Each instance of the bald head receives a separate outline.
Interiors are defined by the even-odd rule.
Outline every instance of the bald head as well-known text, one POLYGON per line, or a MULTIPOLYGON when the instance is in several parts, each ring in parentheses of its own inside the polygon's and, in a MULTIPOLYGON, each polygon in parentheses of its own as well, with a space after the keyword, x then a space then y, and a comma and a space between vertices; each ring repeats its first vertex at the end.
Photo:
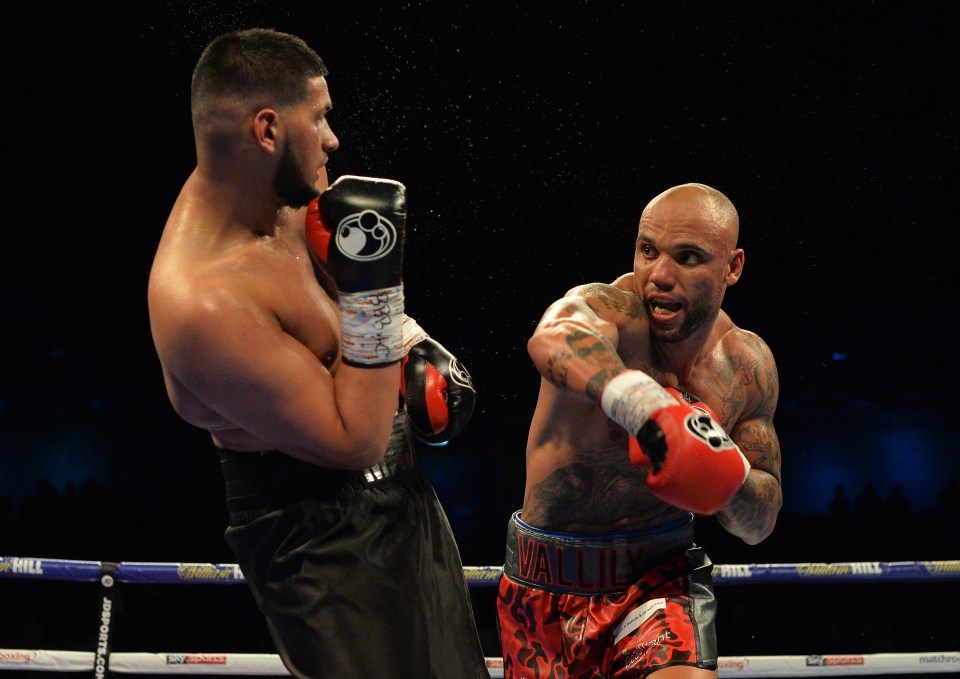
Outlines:
POLYGON ((739 216, 731 201, 720 191, 700 183, 686 183, 669 188, 653 198, 645 207, 640 218, 631 283, 635 293, 645 304, 650 315, 652 331, 657 340, 667 343, 681 342, 695 336, 705 337, 718 319, 726 290, 741 278, 745 257, 743 249, 737 247, 739 216))
POLYGON ((698 222, 711 231, 710 235, 722 242, 725 248, 731 250, 737 247, 739 228, 739 217, 736 208, 726 195, 716 189, 701 183, 685 183, 670 188, 655 196, 645 207, 641 216, 641 227, 645 220, 698 222))

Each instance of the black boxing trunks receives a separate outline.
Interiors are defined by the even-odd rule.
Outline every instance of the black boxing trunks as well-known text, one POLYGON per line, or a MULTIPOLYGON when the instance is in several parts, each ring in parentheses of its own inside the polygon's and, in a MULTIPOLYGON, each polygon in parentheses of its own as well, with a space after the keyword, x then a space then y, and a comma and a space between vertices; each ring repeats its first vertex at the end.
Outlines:
POLYGON ((416 465, 405 415, 396 419, 387 457, 377 467, 358 472, 324 469, 275 452, 262 454, 219 450, 226 486, 230 524, 224 534, 247 581, 285 667, 293 676, 395 679, 414 677, 489 678, 458 549, 445 513, 428 479, 416 465))
POLYGON ((692 514, 649 530, 603 535, 578 535, 542 531, 523 523, 517 511, 509 521, 504 569, 500 580, 497 607, 505 679, 564 677, 572 679, 620 679, 645 677, 654 670, 675 664, 716 670, 718 658, 715 624, 716 606, 712 583, 712 562, 694 542, 692 514))

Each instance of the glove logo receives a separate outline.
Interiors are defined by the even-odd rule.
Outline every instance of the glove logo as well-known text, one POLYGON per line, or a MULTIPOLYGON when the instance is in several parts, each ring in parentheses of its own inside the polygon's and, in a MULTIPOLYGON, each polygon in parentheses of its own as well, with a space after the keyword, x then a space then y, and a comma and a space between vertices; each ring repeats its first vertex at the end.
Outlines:
POLYGON ((370 261, 379 259, 391 252, 398 240, 398 229, 388 220, 374 210, 365 210, 347 216, 338 224, 335 240, 337 247, 347 258, 357 261, 370 261))
POLYGON ((689 413, 685 419, 685 427, 690 433, 704 441, 713 451, 720 451, 730 449, 736 446, 726 433, 708 413, 694 406, 694 412, 689 413))
POLYGON ((451 381, 460 386, 471 390, 472 391, 476 391, 470 375, 466 370, 459 362, 457 358, 452 358, 449 364, 449 371, 451 381))

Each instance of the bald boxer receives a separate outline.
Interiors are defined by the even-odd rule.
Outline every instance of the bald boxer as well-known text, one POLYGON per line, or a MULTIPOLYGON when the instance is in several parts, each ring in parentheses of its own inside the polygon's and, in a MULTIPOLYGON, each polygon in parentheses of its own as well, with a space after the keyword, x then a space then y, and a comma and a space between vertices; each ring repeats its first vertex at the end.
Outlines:
POLYGON ((325 63, 301 38, 272 30, 254 29, 225 33, 206 46, 193 71, 191 103, 198 164, 181 189, 162 234, 151 271, 148 294, 151 329, 171 404, 185 421, 209 432, 224 477, 229 523, 225 533, 286 669, 294 676, 317 678, 488 677, 457 544, 438 498, 416 461, 414 436, 432 444, 447 442, 467 424, 476 397, 470 375, 451 353, 405 314, 402 269, 407 211, 405 185, 383 177, 343 176, 328 186, 326 162, 339 143, 327 119, 332 106, 325 63))
POLYGON ((579 284, 547 308, 529 341, 528 351, 541 376, 540 394, 529 431, 524 504, 509 520, 504 567, 497 606, 505 678, 618 678, 655 676, 692 679, 716 677, 718 657, 711 561, 694 540, 694 515, 713 515, 721 526, 750 545, 769 537, 781 507, 780 448, 773 421, 779 394, 778 374, 771 350, 758 335, 738 327, 720 307, 727 289, 742 277, 745 251, 738 247, 739 215, 724 193, 700 183, 673 186, 652 199, 641 213, 632 270, 609 283, 579 284))

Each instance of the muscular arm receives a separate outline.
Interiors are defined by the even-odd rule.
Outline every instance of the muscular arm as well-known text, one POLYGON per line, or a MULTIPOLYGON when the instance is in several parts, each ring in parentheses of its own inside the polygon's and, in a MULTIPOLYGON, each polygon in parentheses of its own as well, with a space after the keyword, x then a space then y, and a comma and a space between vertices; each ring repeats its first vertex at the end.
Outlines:
POLYGON ((716 516, 722 527, 748 544, 758 544, 772 533, 783 502, 781 482, 781 455, 780 444, 773 423, 773 417, 779 397, 779 381, 777 369, 771 352, 765 343, 753 334, 745 340, 755 349, 756 360, 752 361, 746 376, 749 383, 756 384, 756 404, 746 416, 741 418, 729 433, 753 467, 744 484, 733 498, 716 516))
POLYGON ((636 297, 612 285, 595 283, 575 288, 548 307, 528 342, 527 349, 536 367, 544 379, 557 387, 596 403, 603 385, 612 377, 624 371, 626 367, 617 352, 620 327, 630 319, 643 318, 643 308, 636 297))
MULTIPOLYGON (((255 292, 234 284, 208 287, 202 294, 193 288, 191 300, 156 310, 162 322, 157 324, 158 348, 167 373, 208 408, 216 412, 220 419, 256 438, 268 448, 277 449, 309 462, 340 468, 365 468, 380 460, 386 449, 399 391, 399 364, 361 369, 339 364, 334 375, 305 345, 284 330, 277 318, 255 299, 255 292)), ((208 427, 216 437, 217 426, 208 427)))

